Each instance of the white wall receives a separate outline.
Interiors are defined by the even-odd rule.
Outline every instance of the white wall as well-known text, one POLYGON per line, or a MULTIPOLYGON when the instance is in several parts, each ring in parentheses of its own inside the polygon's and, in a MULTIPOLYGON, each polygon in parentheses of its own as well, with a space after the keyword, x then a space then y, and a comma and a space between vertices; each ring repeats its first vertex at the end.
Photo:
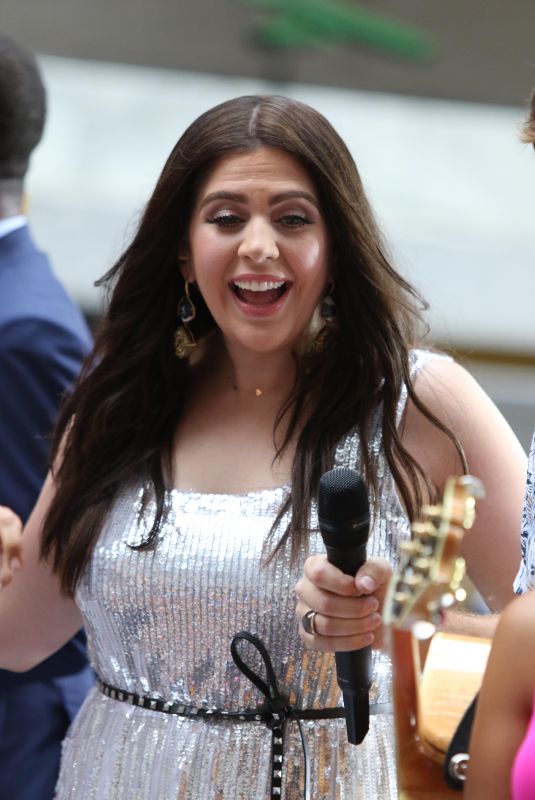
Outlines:
POLYGON ((321 110, 342 134, 355 157, 378 216, 388 236, 398 267, 420 287, 432 306, 430 320, 435 338, 458 345, 532 353, 535 349, 535 271, 532 264, 535 251, 535 153, 517 140, 524 110, 291 85, 281 87, 240 79, 44 57, 40 58, 49 92, 49 118, 44 141, 34 157, 29 185, 32 222, 39 244, 51 254, 58 273, 85 308, 93 308, 100 300, 91 283, 111 265, 124 244, 170 150, 187 124, 208 107, 238 94, 275 92, 299 98, 321 110))

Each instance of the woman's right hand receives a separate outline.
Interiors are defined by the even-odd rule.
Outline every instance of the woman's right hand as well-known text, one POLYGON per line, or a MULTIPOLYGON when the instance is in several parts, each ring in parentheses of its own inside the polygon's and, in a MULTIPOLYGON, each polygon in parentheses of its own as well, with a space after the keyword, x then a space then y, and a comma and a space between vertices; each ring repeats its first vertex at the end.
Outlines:
POLYGON ((14 573, 20 569, 23 563, 22 546, 22 523, 19 517, 10 509, 0 505, 0 588, 2 588, 11 582, 14 573))
POLYGON ((306 646, 320 651, 337 652, 356 650, 369 645, 379 649, 383 644, 382 606, 392 573, 392 567, 385 558, 370 557, 354 576, 348 576, 327 561, 326 554, 311 556, 305 560, 304 573, 295 588, 297 598, 296 613, 301 638, 306 646), (306 631, 303 625, 304 614, 314 610, 314 632, 306 631))

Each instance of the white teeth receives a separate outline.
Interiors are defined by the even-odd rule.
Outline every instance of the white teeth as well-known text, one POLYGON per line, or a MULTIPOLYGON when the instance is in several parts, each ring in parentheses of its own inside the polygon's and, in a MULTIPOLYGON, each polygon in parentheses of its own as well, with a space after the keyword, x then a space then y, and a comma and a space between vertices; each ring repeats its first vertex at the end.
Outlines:
POLYGON ((258 292, 262 292, 280 288, 285 285, 285 280, 275 281, 255 281, 235 280, 233 282, 236 287, 243 290, 258 292))

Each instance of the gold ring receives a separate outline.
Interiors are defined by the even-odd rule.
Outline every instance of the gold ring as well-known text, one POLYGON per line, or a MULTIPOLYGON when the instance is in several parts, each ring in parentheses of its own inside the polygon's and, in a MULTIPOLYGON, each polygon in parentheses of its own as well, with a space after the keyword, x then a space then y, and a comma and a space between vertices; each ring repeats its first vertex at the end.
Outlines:
POLYGON ((305 613, 302 618, 302 625, 305 632, 313 636, 317 635, 315 620, 317 612, 311 609, 305 613))

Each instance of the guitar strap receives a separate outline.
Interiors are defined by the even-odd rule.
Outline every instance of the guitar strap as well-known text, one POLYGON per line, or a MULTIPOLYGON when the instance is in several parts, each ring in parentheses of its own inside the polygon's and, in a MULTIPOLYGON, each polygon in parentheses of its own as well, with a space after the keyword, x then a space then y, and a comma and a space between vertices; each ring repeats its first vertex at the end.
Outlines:
POLYGON ((445 759, 444 766, 444 777, 447 785, 452 789, 461 791, 464 788, 469 760, 469 745, 471 732, 477 703, 478 695, 476 695, 463 715, 450 743, 445 759))

